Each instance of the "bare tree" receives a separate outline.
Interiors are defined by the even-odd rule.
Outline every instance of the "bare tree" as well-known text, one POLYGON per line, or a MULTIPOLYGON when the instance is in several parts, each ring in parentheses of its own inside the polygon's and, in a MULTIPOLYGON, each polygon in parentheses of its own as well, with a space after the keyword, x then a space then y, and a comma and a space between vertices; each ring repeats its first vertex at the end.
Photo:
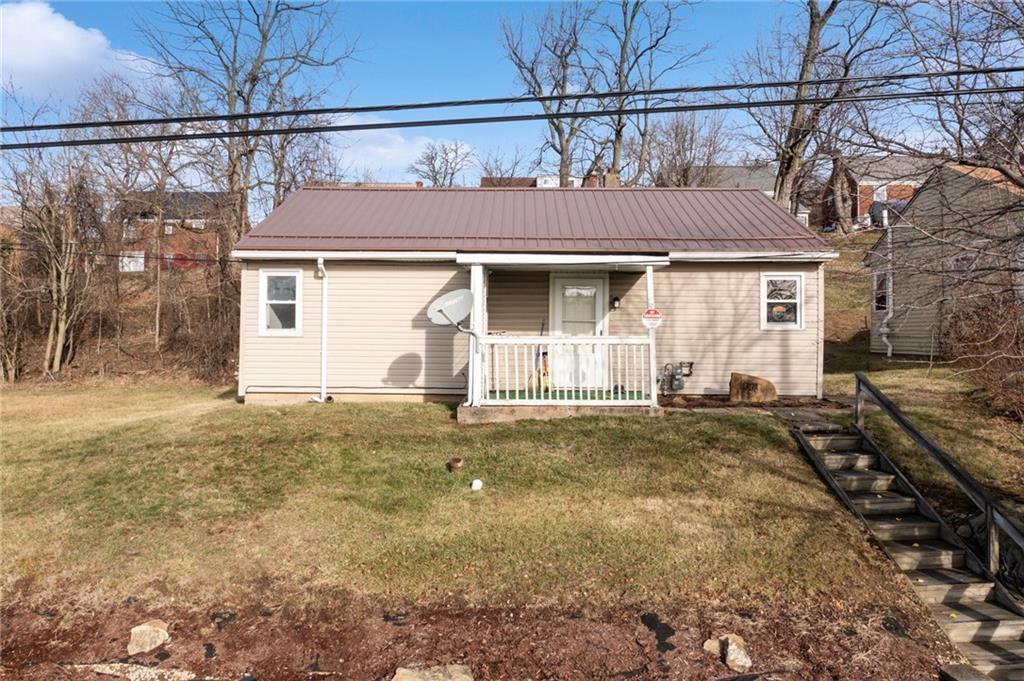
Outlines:
POLYGON ((650 160, 648 169, 649 181, 656 186, 675 187, 697 187, 714 186, 716 179, 713 167, 720 165, 731 147, 725 129, 725 119, 720 115, 704 115, 696 113, 682 113, 653 123, 648 144, 650 160))
POLYGON ((428 182, 435 187, 450 187, 455 186, 461 173, 473 163, 474 157, 473 150, 463 142, 454 139, 454 141, 429 142, 417 159, 408 168, 409 173, 428 182))
MULTIPOLYGON (((692 3, 687 1, 651 2, 644 0, 619 0, 604 5, 592 15, 591 46, 587 48, 595 73, 594 84, 603 90, 623 93, 602 102, 610 109, 641 108, 657 104, 662 99, 647 95, 634 95, 626 93, 657 87, 664 77, 693 62, 706 48, 684 49, 676 42, 680 14, 692 3)), ((649 144, 650 114, 629 115, 617 113, 607 119, 609 156, 608 171, 620 177, 623 185, 634 186, 646 175, 649 158, 649 144), (625 149, 627 137, 631 138, 632 151, 629 176, 623 174, 626 161, 625 149)))
POLYGON ((478 154, 476 160, 483 176, 490 178, 499 183, 517 177, 534 174, 538 166, 538 160, 530 159, 528 154, 516 146, 510 152, 506 153, 500 148, 482 155, 478 154))
MULTIPOLYGON (((594 78, 593 69, 588 65, 585 40, 595 8, 577 0, 546 11, 542 17, 527 26, 522 19, 516 26, 506 19, 501 24, 506 54, 516 70, 525 94, 533 96, 568 95, 591 90, 594 78)), ((581 158, 580 144, 587 136, 590 126, 587 119, 571 115, 586 107, 584 100, 557 99, 541 101, 545 113, 565 116, 546 120, 547 131, 543 151, 550 150, 557 157, 560 186, 569 187, 574 164, 581 158)), ((600 161, 600 154, 590 153, 591 160, 583 174, 589 174, 600 161)))
POLYGON ((894 37, 884 24, 885 15, 881 4, 869 2, 831 0, 823 5, 817 0, 805 0, 805 28, 799 33, 777 26, 768 40, 762 39, 743 59, 734 72, 738 80, 763 81, 792 80, 801 81, 798 86, 758 90, 742 95, 748 99, 820 99, 815 102, 799 102, 790 106, 749 110, 755 131, 748 139, 765 150, 777 163, 774 199, 789 210, 794 210, 799 200, 799 184, 809 176, 804 165, 818 153, 813 144, 816 133, 823 128, 826 115, 835 107, 834 98, 856 93, 861 87, 846 82, 833 85, 812 85, 803 81, 824 78, 839 78, 870 73, 877 60, 883 59, 894 37))

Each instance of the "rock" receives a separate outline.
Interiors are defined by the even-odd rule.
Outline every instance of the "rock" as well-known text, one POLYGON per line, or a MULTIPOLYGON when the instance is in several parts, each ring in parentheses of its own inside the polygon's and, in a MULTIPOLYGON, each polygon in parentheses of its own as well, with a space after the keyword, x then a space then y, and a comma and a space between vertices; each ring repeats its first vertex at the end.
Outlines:
POLYGON ((710 638, 705 641, 703 645, 703 650, 714 655, 719 658, 721 658, 721 645, 719 639, 715 638, 710 638))
POLYGON ((742 673, 748 671, 752 666, 752 661, 745 649, 745 642, 740 636, 733 634, 728 634, 723 636, 719 639, 722 650, 723 661, 730 670, 742 673))
POLYGON ((408 668, 398 667, 391 681, 473 681, 471 670, 466 665, 446 665, 426 668, 408 668))
POLYGON ((170 640, 167 623, 161 620, 151 620, 132 628, 130 640, 127 647, 127 651, 130 656, 151 651, 161 646, 170 640))
POLYGON ((774 384, 766 379, 755 376, 733 372, 730 377, 729 392, 729 401, 734 402, 746 402, 757 403, 772 402, 779 398, 774 384))
POLYGON ((150 668, 140 665, 121 663, 104 663, 102 664, 92 664, 70 665, 69 668, 82 670, 104 675, 122 678, 132 681, 192 681, 198 678, 195 673, 183 670, 150 668))

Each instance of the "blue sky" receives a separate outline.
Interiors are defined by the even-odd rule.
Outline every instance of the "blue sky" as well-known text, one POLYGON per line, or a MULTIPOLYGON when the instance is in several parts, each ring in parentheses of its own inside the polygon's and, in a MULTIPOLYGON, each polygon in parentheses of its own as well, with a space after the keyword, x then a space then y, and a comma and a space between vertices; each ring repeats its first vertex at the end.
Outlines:
MULTIPOLYGON (((358 41, 358 60, 348 64, 336 96, 342 98, 351 91, 350 104, 365 104, 518 94, 514 73, 501 51, 499 18, 543 11, 544 3, 466 2, 451 3, 357 2, 342 5, 340 19, 346 35, 358 41)), ((143 2, 56 2, 4 4, 0 9, 3 30, 0 68, 5 83, 13 79, 26 93, 41 97, 47 91, 66 98, 104 68, 116 67, 122 54, 146 54, 148 50, 133 30, 133 21, 151 16, 157 5, 143 2)), ((780 15, 792 15, 795 6, 768 2, 719 2, 700 3, 686 13, 683 40, 710 46, 699 62, 672 75, 671 84, 708 83, 725 78, 731 61, 753 43, 759 33, 769 30, 780 15)), ((477 149, 536 147, 542 133, 542 123, 528 123, 367 133, 348 141, 354 170, 368 170, 382 179, 402 179, 410 157, 429 139, 463 139, 477 149)))

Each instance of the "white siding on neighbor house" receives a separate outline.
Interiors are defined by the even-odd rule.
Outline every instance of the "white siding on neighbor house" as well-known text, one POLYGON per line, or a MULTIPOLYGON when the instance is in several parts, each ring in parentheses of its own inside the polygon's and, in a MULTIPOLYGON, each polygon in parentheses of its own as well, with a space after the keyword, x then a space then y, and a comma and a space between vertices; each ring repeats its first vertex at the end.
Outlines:
MULTIPOLYGON (((391 263, 328 263, 328 391, 334 393, 463 394, 466 387, 467 337, 453 329, 434 326, 426 318, 426 307, 433 299, 448 291, 468 286, 468 272, 454 265, 426 263, 395 264, 391 263)), ((289 267, 290 263, 248 263, 243 267, 239 386, 239 394, 276 391, 317 392, 320 381, 320 338, 321 282, 312 263, 296 265, 304 271, 302 335, 298 337, 269 337, 258 335, 258 273, 261 268, 274 269, 289 267)))
MULTIPOLYGON (((818 264, 726 263, 677 263, 655 271, 655 298, 666 319, 656 333, 658 368, 667 362, 694 361, 694 375, 686 380, 686 394, 727 394, 730 372, 750 373, 772 380, 783 395, 820 395, 823 326, 822 271, 818 264), (800 330, 760 330, 761 273, 804 274, 804 328, 800 330)), ((431 326, 426 317, 426 306, 437 296, 452 289, 468 287, 468 271, 451 264, 417 264, 329 263, 328 388, 333 393, 463 394, 466 386, 467 337, 449 328, 431 326)), ((316 392, 319 382, 320 281, 311 262, 304 265, 302 337, 260 337, 257 332, 258 268, 287 267, 287 263, 249 263, 244 266, 239 392, 298 391, 316 392)), ((488 278, 488 331, 510 335, 538 335, 543 321, 546 335, 550 333, 549 271, 490 271, 488 278)), ((647 335, 639 317, 647 302, 643 273, 609 272, 609 298, 620 296, 621 309, 607 313, 609 335, 647 335)))

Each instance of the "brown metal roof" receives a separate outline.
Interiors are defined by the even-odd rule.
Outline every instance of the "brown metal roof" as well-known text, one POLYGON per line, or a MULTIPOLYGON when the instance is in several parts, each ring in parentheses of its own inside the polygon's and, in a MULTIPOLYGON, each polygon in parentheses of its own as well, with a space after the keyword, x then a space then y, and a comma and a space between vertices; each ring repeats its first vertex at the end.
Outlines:
POLYGON ((662 253, 673 251, 827 251, 830 247, 759 190, 702 188, 558 189, 475 188, 407 190, 307 188, 296 192, 236 244, 239 250, 424 250, 481 252, 608 253, 662 253))

